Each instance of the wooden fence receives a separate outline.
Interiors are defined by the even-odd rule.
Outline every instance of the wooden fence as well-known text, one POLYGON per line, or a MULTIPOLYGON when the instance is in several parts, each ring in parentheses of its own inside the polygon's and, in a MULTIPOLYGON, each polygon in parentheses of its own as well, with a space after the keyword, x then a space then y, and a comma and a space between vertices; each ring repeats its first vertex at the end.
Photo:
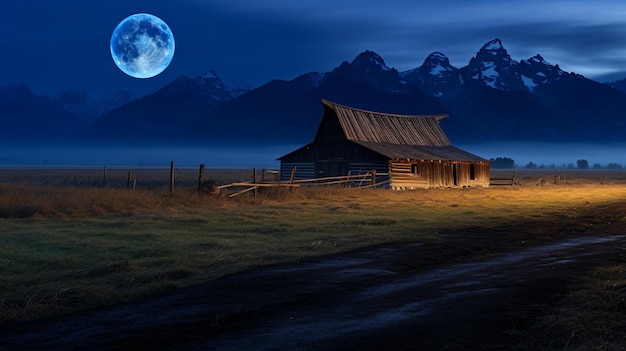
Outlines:
POLYGON ((383 186, 389 183, 389 179, 381 181, 376 181, 378 177, 388 176, 388 173, 378 173, 374 170, 365 173, 353 175, 328 177, 307 179, 294 179, 295 171, 295 166, 289 180, 281 181, 278 176, 279 172, 272 170, 262 170, 260 181, 255 168, 254 171, 253 181, 249 182, 237 182, 213 187, 211 193, 224 194, 229 197, 234 197, 252 191, 257 195, 258 189, 275 187, 276 188, 286 188, 332 186, 341 186, 359 188, 370 188, 383 186))
POLYGON ((509 186, 516 185, 520 185, 520 180, 516 177, 515 170, 513 170, 512 175, 509 177, 500 176, 498 177, 491 177, 490 180, 490 186, 494 186, 505 185, 509 186))
MULTIPOLYGON (((176 188, 194 189, 202 193, 219 194, 232 197, 253 191, 256 195, 259 189, 268 188, 286 188, 332 186, 338 186, 360 188, 382 187, 389 183, 388 173, 379 172, 375 170, 342 176, 306 179, 295 179, 295 166, 292 171, 290 179, 280 179, 280 171, 269 169, 242 169, 238 175, 239 170, 219 170, 217 178, 214 170, 206 170, 205 165, 201 164, 197 173, 189 169, 176 170, 174 161, 170 161, 169 169, 162 168, 135 170, 110 168, 106 166, 101 169, 102 173, 91 174, 91 170, 81 171, 89 176, 86 181, 81 181, 79 173, 68 177, 63 170, 57 171, 60 184, 70 184, 74 186, 105 187, 121 187, 131 190, 142 188, 159 188, 168 189, 170 194, 174 195, 176 188)), ((41 178, 49 179, 51 175, 47 172, 38 177, 32 176, 31 181, 42 182, 41 178)))

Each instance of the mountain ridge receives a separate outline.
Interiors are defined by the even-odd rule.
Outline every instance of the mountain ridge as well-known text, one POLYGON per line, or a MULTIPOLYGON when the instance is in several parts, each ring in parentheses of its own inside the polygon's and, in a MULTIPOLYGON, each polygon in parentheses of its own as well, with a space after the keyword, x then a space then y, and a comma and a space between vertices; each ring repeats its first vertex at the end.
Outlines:
MULTIPOLYGON (((451 114, 441 124, 453 142, 472 143, 495 141, 603 141, 620 140, 626 127, 626 83, 620 82, 601 84, 577 74, 563 71, 558 65, 552 65, 539 54, 520 61, 511 58, 500 39, 496 38, 483 45, 464 67, 458 68, 451 65, 446 55, 440 52, 433 52, 416 68, 401 72, 387 65, 382 57, 373 51, 363 51, 350 62, 345 61, 329 72, 308 72, 289 80, 272 80, 257 88, 229 89, 213 70, 193 78, 180 76, 153 93, 139 98, 123 96, 111 103, 110 108, 90 122, 82 113, 87 109, 87 98, 79 92, 55 100, 41 97, 40 101, 48 101, 48 107, 64 125, 63 139, 104 142, 205 143, 255 144, 282 143, 307 143, 312 139, 322 114, 321 98, 362 109, 393 113, 420 114, 451 114)), ((0 89, 0 100, 38 99, 26 93, 25 86, 0 89)), ((27 140, 32 135, 23 126, 14 132, 27 140)), ((0 121, 7 118, 0 103, 0 121)), ((19 118, 34 119, 32 112, 19 118)))

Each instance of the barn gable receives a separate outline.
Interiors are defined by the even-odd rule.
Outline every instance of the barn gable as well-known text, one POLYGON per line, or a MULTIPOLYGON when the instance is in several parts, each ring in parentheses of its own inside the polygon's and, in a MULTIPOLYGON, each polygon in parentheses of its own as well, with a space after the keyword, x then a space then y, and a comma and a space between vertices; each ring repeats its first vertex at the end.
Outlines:
POLYGON ((365 171, 377 170, 378 174, 388 174, 390 187, 395 188, 407 188, 445 186, 489 186, 489 161, 453 146, 438 123, 448 115, 409 115, 389 114, 358 109, 336 104, 326 100, 322 100, 325 111, 313 142, 279 158, 281 162, 281 173, 284 180, 296 166, 296 177, 301 179, 352 174, 365 171))

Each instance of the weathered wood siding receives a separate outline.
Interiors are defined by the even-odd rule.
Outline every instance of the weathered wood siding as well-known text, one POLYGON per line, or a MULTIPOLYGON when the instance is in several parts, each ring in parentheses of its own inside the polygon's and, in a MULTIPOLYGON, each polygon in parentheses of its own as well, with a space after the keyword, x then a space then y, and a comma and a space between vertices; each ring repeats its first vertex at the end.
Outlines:
MULTIPOLYGON (((377 163, 369 162, 368 163, 360 162, 355 161, 350 163, 350 175, 362 175, 370 173, 374 170, 376 171, 376 183, 378 184, 386 182, 389 178, 389 170, 387 162, 381 162, 377 163)), ((388 185, 384 186, 387 187, 388 185)))
POLYGON ((425 188, 429 186, 427 180, 428 176, 431 172, 429 168, 430 164, 426 162, 419 162, 417 166, 421 168, 421 174, 413 174, 411 168, 411 163, 403 160, 389 160, 389 171, 391 180, 390 183, 390 187, 395 190, 425 188))
POLYGON ((308 179, 332 176, 346 176, 350 174, 358 174, 370 171, 374 169, 383 174, 388 172, 388 159, 384 156, 350 141, 339 141, 335 142, 318 142, 310 144, 286 155, 281 158, 281 181, 289 180, 291 175, 291 169, 296 166, 296 174, 295 179, 308 179))
POLYGON ((293 163, 281 162, 280 175, 281 181, 289 181, 291 177, 292 170, 295 166, 296 168, 294 179, 310 179, 315 178, 315 162, 307 162, 293 163))
POLYGON ((376 169, 377 177, 377 182, 382 182, 388 179, 388 166, 387 162, 360 162, 358 161, 352 162, 341 160, 327 160, 329 161, 306 162, 281 162, 280 177, 281 181, 286 181, 290 180, 293 167, 297 168, 293 179, 309 179, 326 177, 331 176, 341 176, 367 174, 376 169))
POLYGON ((459 162, 458 165, 460 171, 458 175, 459 177, 458 181, 459 185, 457 186, 468 187, 476 186, 481 187, 488 187, 490 183, 490 162, 459 162))
POLYGON ((311 162, 329 160, 344 160, 349 163, 352 160, 358 160, 361 162, 387 163, 387 158, 374 151, 370 150, 350 141, 344 140, 345 141, 323 142, 314 142, 290 153, 280 158, 281 162, 293 163, 294 162, 311 162))
POLYGON ((354 161, 349 163, 350 170, 350 174, 362 174, 370 172, 375 169, 377 173, 381 176, 387 174, 388 174, 388 162, 380 162, 376 163, 372 162, 362 162, 354 161))
POLYGON ((422 188, 441 187, 467 187, 476 186, 485 187, 489 186, 489 162, 452 162, 446 161, 410 160, 393 159, 389 161, 390 178, 391 176, 390 187, 397 190, 422 188))

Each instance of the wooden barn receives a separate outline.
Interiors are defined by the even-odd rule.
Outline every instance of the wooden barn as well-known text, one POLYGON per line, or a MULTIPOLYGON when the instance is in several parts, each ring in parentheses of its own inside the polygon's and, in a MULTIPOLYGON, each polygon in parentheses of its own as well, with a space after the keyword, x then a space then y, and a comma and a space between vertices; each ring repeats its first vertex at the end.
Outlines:
POLYGON ((453 146, 438 123, 448 115, 404 115, 373 112, 340 105, 323 99, 324 114, 313 142, 279 158, 281 166, 281 180, 308 179, 359 174, 376 170, 377 183, 387 181, 390 189, 406 189, 440 187, 457 187, 490 186, 490 162, 453 146))

